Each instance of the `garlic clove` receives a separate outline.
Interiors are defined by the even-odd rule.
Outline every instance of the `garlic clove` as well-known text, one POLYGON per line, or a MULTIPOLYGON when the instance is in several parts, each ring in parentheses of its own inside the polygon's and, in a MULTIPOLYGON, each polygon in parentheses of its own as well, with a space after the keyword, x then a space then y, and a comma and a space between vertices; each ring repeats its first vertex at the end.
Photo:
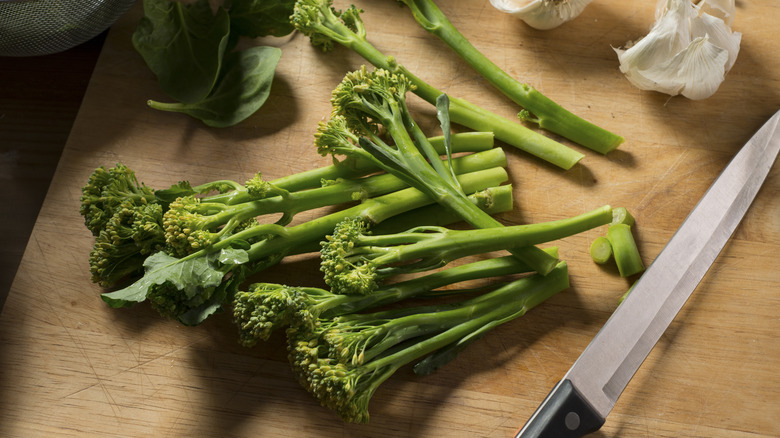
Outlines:
POLYGON ((497 10, 516 16, 530 26, 536 29, 542 30, 546 30, 554 28, 577 17, 592 0, 490 0, 490 2, 497 10))
POLYGON ((741 40, 741 33, 732 31, 723 20, 705 13, 691 21, 691 33, 694 38, 707 35, 712 43, 727 50, 729 57, 725 68, 728 72, 735 62, 738 54, 741 40))
MULTIPOLYGON (((705 99, 715 93, 736 59, 742 34, 732 31, 722 19, 703 12, 689 0, 659 0, 656 21, 648 34, 630 47, 626 49, 615 48, 620 64, 620 69, 631 83, 639 89, 657 91, 674 96, 680 94, 692 100, 705 99)), ((713 5, 719 2, 728 6, 728 0, 712 0, 713 5)))
MULTIPOLYGON (((689 45, 691 40, 688 24, 695 15, 693 8, 676 7, 669 10, 657 20, 648 34, 626 50, 615 48, 620 62, 620 69, 624 73, 630 70, 644 70, 665 62, 689 45)), ((677 1, 674 5, 685 6, 682 1, 677 1)))
POLYGON ((672 95, 680 94, 692 100, 700 100, 712 96, 718 89, 725 76, 725 65, 728 59, 728 51, 711 43, 706 35, 695 39, 683 50, 674 55, 668 62, 656 65, 641 72, 641 82, 645 89, 651 89, 672 95), (646 87, 651 83, 653 87, 646 87))

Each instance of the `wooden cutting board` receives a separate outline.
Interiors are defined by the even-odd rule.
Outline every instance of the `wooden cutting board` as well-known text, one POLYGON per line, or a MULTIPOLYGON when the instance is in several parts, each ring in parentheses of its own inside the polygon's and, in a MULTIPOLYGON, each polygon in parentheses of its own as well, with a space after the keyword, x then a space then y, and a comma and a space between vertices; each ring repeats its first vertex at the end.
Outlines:
MULTIPOLYGON (((589 260, 588 243, 606 230, 600 229, 557 242, 570 267, 572 287, 521 318, 495 329, 434 375, 418 377, 405 367, 382 386, 372 399, 369 425, 347 425, 301 390, 288 368, 281 338, 249 350, 238 345, 234 328, 225 313, 193 329, 163 319, 145 305, 113 311, 100 300, 101 289, 90 282, 87 261, 92 239, 78 213, 80 190, 94 167, 123 162, 151 187, 162 188, 183 179, 198 183, 224 178, 244 181, 260 170, 270 179, 328 163, 311 146, 317 122, 328 114, 330 92, 348 70, 357 69, 364 61, 342 48, 323 55, 301 35, 257 42, 282 47, 283 56, 269 101, 257 114, 233 128, 212 129, 184 116, 150 110, 145 104, 147 98, 166 99, 129 40, 141 13, 139 4, 111 30, 0 319, 0 435, 11 437, 52 436, 206 437, 406 436, 507 437, 523 424, 617 306, 630 282, 589 260)), ((637 90, 621 75, 613 48, 645 35, 653 21, 655 1, 597 0, 578 19, 555 30, 537 31, 493 9, 487 0, 439 0, 440 6, 458 28, 498 65, 581 116, 624 136, 627 142, 608 157, 580 149, 587 157, 571 171, 561 171, 507 146, 516 208, 499 218, 509 225, 569 217, 604 204, 627 207, 637 219, 636 235, 645 263, 650 263, 736 150, 780 107, 780 53, 776 29, 780 16, 780 5, 773 1, 739 0, 734 29, 744 34, 737 63, 713 98, 698 102, 637 90)), ((597 437, 780 437, 780 378, 775 370, 780 359, 780 263, 780 173, 776 165, 746 218, 701 284, 632 381, 597 437)), ((511 118, 519 109, 494 90, 440 42, 423 31, 395 1, 360 1, 371 42, 421 77, 452 95, 464 98, 511 118)), ((269 269, 262 280, 321 284, 315 264, 306 258, 269 269)), ((435 127, 430 107, 413 105, 426 129, 435 127)))

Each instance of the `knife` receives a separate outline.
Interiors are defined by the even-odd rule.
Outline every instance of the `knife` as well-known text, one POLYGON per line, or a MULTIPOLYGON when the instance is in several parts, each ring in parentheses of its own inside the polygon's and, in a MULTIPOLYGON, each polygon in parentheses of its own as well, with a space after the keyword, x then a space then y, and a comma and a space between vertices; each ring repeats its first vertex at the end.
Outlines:
POLYGON ((551 437, 558 438, 581 437, 600 429, 617 400, 637 370, 715 260, 748 209, 771 169, 780 149, 780 110, 766 122, 735 156, 702 198, 664 248, 632 288, 626 299, 622 302, 569 370, 514 438, 551 437))

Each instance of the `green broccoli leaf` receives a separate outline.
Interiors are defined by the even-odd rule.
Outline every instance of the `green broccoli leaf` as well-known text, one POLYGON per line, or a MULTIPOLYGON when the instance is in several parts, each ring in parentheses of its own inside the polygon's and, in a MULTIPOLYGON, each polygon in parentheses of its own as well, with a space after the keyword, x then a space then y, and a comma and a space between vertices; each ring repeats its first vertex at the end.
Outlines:
POLYGON ((102 299, 110 306, 115 308, 132 306, 136 303, 145 301, 149 290, 155 286, 169 283, 176 288, 185 291, 186 295, 190 297, 197 295, 199 290, 218 286, 222 281, 224 273, 213 265, 213 257, 206 257, 202 256, 183 259, 179 259, 162 252, 157 252, 147 258, 144 264, 145 272, 144 276, 132 284, 120 290, 102 294, 102 299))
POLYGON ((274 47, 257 46, 238 52, 232 52, 225 57, 223 72, 214 89, 205 99, 194 103, 163 103, 150 100, 149 105, 153 108, 166 111, 181 112, 201 120, 208 126, 217 127, 225 127, 234 125, 244 120, 258 110, 265 102, 269 95, 276 67, 281 56, 281 50, 274 47))
POLYGON ((227 0, 225 6, 228 10, 231 22, 231 31, 238 35, 253 38, 268 36, 280 37, 290 34, 294 29, 289 19, 293 12, 295 0, 227 0))
POLYGON ((218 79, 230 31, 230 19, 226 10, 220 6, 214 15, 207 0, 198 0, 190 5, 168 0, 144 0, 144 16, 140 21, 132 37, 133 46, 142 57, 150 69, 157 77, 161 89, 174 100, 187 103, 197 102, 209 95, 218 79))

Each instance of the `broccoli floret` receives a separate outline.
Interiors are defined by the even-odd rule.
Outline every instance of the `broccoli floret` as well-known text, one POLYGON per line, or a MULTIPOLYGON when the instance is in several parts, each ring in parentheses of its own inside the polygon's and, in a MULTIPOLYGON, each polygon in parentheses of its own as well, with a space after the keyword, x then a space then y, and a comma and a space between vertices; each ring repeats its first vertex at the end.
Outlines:
POLYGON ((89 259, 92 281, 97 283, 104 287, 110 287, 132 275, 141 271, 146 257, 164 248, 165 238, 162 226, 162 205, 154 203, 135 205, 130 201, 126 201, 107 222, 96 238, 89 259))
POLYGON ((165 242, 162 226, 163 208, 156 198, 152 189, 139 183, 133 171, 120 163, 112 168, 99 167, 92 173, 82 191, 80 213, 85 218, 85 225, 96 238, 89 256, 89 263, 93 281, 105 287, 110 287, 141 270, 144 259, 151 254, 162 249, 165 242))
MULTIPOLYGON (((397 63, 394 57, 385 55, 368 42, 360 14, 364 11, 352 6, 340 12, 332 7, 332 0, 298 0, 294 8, 294 12, 290 19, 295 28, 309 37, 314 45, 326 50, 332 49, 335 42, 356 52, 374 66, 407 77, 414 87, 414 93, 434 106, 443 92, 422 80, 397 63)), ((564 169, 569 169, 583 158, 582 154, 554 140, 527 128, 521 124, 477 106, 466 100, 450 96, 449 103, 449 114, 452 122, 465 126, 473 130, 493 132, 497 138, 510 145, 529 153, 564 169)))
POLYGON ((443 358, 436 352, 451 351, 456 346, 464 345, 498 325, 519 317, 548 298, 568 287, 568 276, 565 262, 561 263, 545 277, 537 274, 511 282, 492 291, 461 302, 415 308, 402 308, 368 314, 347 314, 328 319, 320 319, 312 329, 301 326, 288 328, 288 355, 294 373, 303 387, 324 406, 335 411, 346 422, 365 423, 369 420, 368 405, 377 388, 401 367, 430 355, 434 356, 439 366, 443 358))
POLYGON ((94 236, 98 236, 108 222, 118 210, 125 209, 132 205, 139 206, 157 202, 152 189, 138 182, 134 172, 124 165, 118 164, 108 170, 102 166, 93 171, 82 191, 80 213, 84 218, 86 227, 91 231, 94 236))
POLYGON ((233 298, 233 320, 239 328, 239 340, 242 345, 251 347, 261 340, 267 340, 276 328, 289 325, 313 325, 315 317, 311 309, 328 296, 327 291, 317 288, 292 287, 283 285, 266 283, 254 283, 245 291, 238 291, 233 298))
POLYGON ((495 87, 524 109, 519 115, 525 122, 532 122, 545 129, 598 152, 605 154, 615 149, 624 142, 623 138, 591 123, 573 114, 550 99, 528 84, 522 83, 505 72, 471 44, 465 36, 461 34, 432 0, 400 0, 407 6, 420 26, 443 41, 495 87))
POLYGON ((398 275, 422 272, 444 266, 456 259, 470 255, 502 250, 509 250, 521 246, 544 243, 570 236, 609 223, 612 219, 612 211, 608 205, 590 212, 570 218, 555 221, 490 229, 456 230, 443 227, 416 227, 405 232, 382 235, 371 235, 366 224, 361 218, 350 218, 341 222, 322 243, 321 256, 321 267, 325 281, 334 293, 363 295, 372 294, 386 278, 398 275))

